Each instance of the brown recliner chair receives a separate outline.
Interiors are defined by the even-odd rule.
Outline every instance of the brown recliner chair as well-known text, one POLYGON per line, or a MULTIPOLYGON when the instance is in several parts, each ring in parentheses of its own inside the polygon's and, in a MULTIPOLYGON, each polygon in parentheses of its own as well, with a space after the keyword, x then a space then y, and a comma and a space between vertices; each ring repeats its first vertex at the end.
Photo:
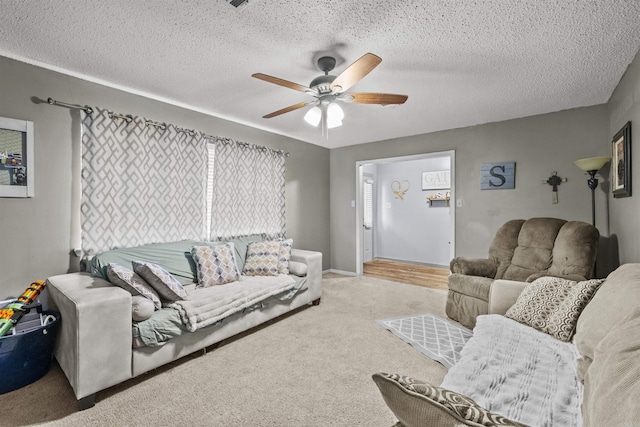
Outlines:
POLYGON ((599 236, 597 228, 585 222, 550 218, 532 218, 528 220, 510 220, 498 229, 489 249, 488 259, 454 258, 450 264, 451 274, 448 280, 449 289, 446 305, 446 314, 452 319, 469 328, 474 328, 477 315, 488 314, 488 303, 491 286, 494 281, 500 279, 522 282, 530 282, 542 276, 555 276, 577 281, 589 279, 593 274, 599 236))

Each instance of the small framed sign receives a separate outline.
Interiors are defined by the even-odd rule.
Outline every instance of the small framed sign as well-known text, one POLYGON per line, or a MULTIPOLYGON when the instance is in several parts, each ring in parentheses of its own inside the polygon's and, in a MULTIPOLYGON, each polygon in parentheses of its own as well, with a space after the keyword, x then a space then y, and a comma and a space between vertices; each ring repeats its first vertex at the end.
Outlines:
POLYGON ((443 170, 439 171, 434 171, 422 172, 422 190, 447 189, 451 188, 450 181, 450 170, 443 170))
POLYGON ((481 167, 481 190, 490 190, 513 189, 515 188, 515 162, 503 162, 499 163, 484 163, 481 167))

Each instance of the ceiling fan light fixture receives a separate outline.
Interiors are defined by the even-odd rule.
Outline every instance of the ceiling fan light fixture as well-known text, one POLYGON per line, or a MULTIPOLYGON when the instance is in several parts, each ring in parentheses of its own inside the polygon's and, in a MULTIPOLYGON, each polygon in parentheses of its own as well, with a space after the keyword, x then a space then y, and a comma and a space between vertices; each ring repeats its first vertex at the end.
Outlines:
POLYGON ((342 126, 342 120, 344 117, 344 112, 340 106, 336 103, 333 102, 328 105, 327 110, 327 126, 329 129, 337 127, 342 126))
POLYGON ((307 112, 304 117, 304 120, 311 125, 316 127, 320 124, 322 114, 321 109, 317 106, 315 106, 310 109, 307 112))

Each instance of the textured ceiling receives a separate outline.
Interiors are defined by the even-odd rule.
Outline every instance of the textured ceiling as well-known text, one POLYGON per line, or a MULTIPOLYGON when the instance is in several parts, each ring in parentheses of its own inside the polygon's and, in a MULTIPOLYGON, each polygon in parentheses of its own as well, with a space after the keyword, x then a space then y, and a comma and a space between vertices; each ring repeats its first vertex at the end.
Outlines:
POLYGON ((0 55, 35 64, 329 148, 333 148, 605 103, 640 47, 640 0, 357 0, 250 0, 249 5, 236 9, 224 0, 113 0, 97 2, 93 0, 0 0, 0 55), (387 107, 342 103, 346 116, 342 127, 330 130, 329 140, 303 121, 305 108, 266 120, 261 116, 292 104, 312 100, 309 95, 252 78, 251 74, 260 72, 305 85, 319 74, 314 61, 325 53, 337 57, 335 76, 367 51, 382 57, 382 63, 348 92, 383 92, 409 95, 405 105, 387 107))

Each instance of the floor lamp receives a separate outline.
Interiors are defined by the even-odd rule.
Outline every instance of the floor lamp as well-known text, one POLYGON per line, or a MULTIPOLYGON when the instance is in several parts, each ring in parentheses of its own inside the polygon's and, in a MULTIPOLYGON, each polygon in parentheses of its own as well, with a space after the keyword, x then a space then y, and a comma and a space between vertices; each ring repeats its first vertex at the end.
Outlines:
POLYGON ((591 190, 592 198, 592 223, 594 227, 596 225, 595 214, 595 190, 598 184, 598 180, 595 176, 599 169, 600 169, 607 163, 611 160, 611 157, 594 157, 577 160, 573 163, 582 170, 588 173, 590 177, 587 181, 588 186, 591 190))

